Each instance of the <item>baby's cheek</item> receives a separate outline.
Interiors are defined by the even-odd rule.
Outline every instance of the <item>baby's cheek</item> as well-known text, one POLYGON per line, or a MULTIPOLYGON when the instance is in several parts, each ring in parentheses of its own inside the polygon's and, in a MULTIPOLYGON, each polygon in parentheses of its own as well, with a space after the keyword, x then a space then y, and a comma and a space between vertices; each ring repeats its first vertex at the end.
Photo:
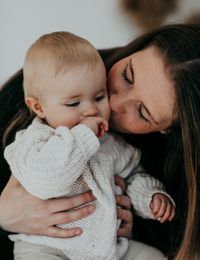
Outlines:
POLYGON ((104 108, 104 115, 105 113, 104 119, 106 119, 108 121, 110 117, 110 107, 108 101, 104 108))
POLYGON ((65 116, 65 119, 63 121, 65 122, 65 126, 69 127, 70 129, 74 127, 80 123, 82 119, 80 115, 76 113, 72 112, 68 112, 65 116))

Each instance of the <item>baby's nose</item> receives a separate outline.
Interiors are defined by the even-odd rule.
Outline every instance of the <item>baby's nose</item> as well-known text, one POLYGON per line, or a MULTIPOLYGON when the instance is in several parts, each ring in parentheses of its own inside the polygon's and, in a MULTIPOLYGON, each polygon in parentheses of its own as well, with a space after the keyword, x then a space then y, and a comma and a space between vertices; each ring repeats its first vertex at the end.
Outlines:
POLYGON ((95 106, 91 106, 89 107, 83 111, 83 116, 98 116, 98 111, 96 107, 95 106))

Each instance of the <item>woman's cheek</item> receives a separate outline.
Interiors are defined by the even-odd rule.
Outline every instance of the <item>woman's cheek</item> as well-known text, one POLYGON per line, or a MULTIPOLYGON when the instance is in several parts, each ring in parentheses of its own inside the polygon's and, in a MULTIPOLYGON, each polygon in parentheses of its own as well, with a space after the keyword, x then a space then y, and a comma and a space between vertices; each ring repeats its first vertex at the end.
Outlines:
POLYGON ((111 110, 114 110, 115 105, 114 96, 115 95, 111 95, 110 98, 109 102, 111 110))

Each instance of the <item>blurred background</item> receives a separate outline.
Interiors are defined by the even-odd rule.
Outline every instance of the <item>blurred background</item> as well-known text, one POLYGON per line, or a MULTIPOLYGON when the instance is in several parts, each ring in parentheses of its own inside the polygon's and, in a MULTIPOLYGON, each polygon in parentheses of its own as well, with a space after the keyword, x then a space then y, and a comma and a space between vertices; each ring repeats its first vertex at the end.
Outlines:
POLYGON ((0 44, 0 86, 15 73, 22 66, 25 53, 31 44, 42 34, 54 31, 67 30, 86 38, 97 48, 106 48, 120 46, 129 42, 137 36, 144 32, 163 24, 188 21, 193 22, 200 23, 200 0, 19 0, 15 1, 11 0, 0 0, 0 33, 1 37, 0 44))

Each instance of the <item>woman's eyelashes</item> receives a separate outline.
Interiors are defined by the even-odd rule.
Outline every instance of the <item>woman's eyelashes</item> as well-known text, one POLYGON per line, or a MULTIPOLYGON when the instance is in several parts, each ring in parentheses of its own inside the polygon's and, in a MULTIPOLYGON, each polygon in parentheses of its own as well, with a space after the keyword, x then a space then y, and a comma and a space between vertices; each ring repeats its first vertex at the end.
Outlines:
POLYGON ((137 114, 137 116, 140 120, 141 119, 146 122, 149 122, 149 120, 143 115, 142 110, 142 104, 138 105, 140 106, 137 106, 136 110, 137 114))
POLYGON ((131 76, 127 74, 133 74, 132 73, 130 69, 128 64, 124 69, 121 74, 124 81, 125 80, 128 84, 132 85, 134 83, 133 80, 133 76, 131 75, 131 76), (130 72, 131 73, 128 73, 128 69, 130 72))

